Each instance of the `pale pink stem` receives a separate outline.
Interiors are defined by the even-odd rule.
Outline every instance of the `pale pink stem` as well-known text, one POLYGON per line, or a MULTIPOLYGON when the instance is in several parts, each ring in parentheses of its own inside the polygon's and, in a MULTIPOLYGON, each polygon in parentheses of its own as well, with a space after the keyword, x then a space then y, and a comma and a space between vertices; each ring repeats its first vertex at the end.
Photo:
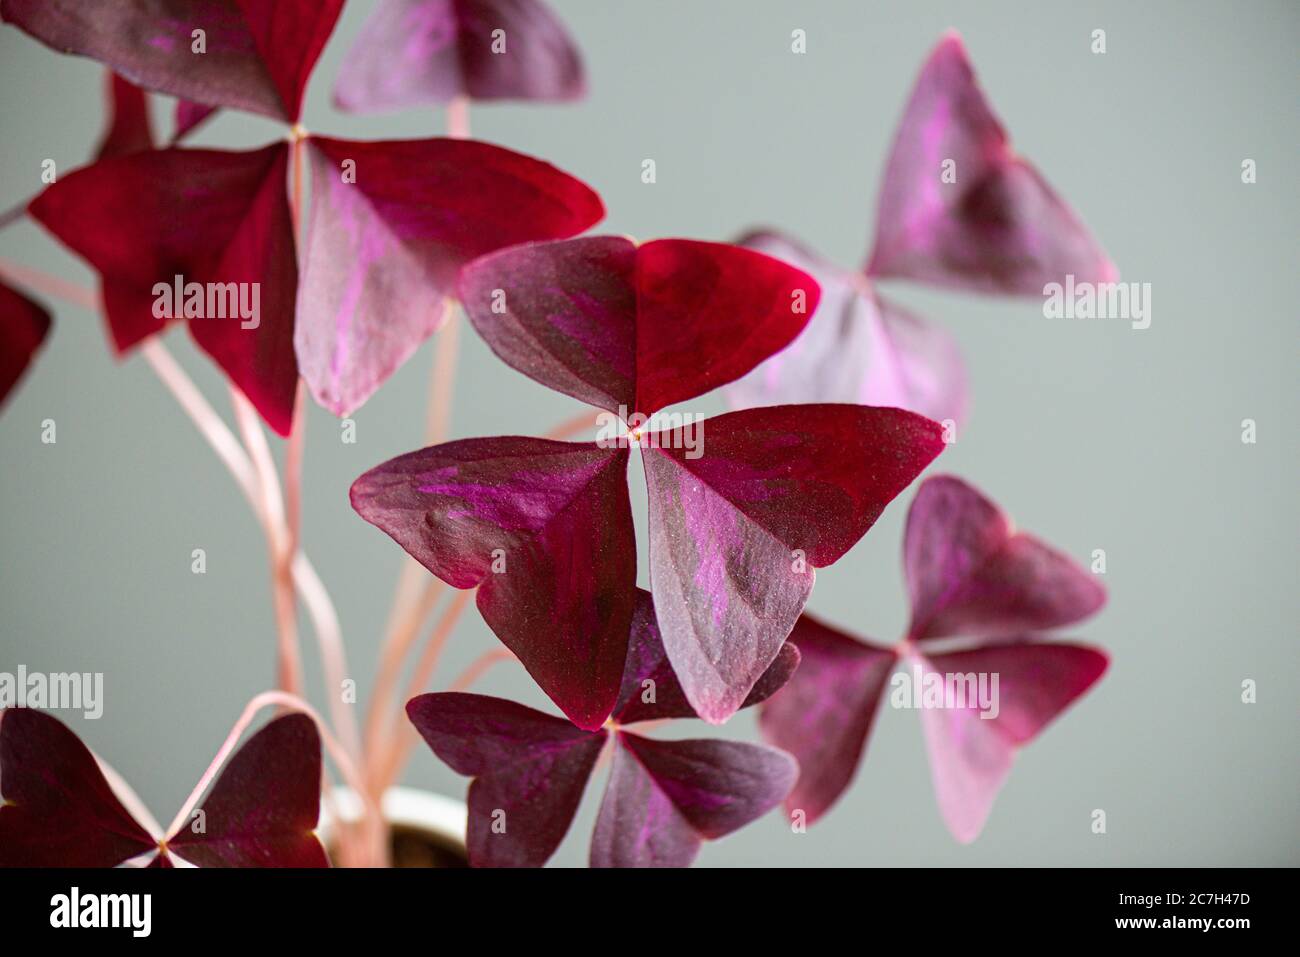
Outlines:
POLYGON ((0 214, 0 230, 22 219, 26 215, 28 204, 32 201, 26 200, 0 214))
POLYGON ((497 648, 485 652, 472 662, 451 685, 449 690, 455 692, 465 691, 475 683, 485 673, 497 663, 507 661, 516 660, 516 656, 506 648, 497 648))
POLYGON ((333 723, 345 746, 355 759, 360 760, 361 748, 357 724, 352 708, 343 700, 342 689, 349 672, 338 616, 329 594, 307 556, 300 550, 294 557, 293 567, 294 581, 312 620, 320 649, 327 685, 326 692, 333 723))
POLYGON ((469 98, 464 96, 456 96, 446 105, 446 133, 449 138, 460 139, 467 139, 471 137, 469 114, 469 98))
POLYGON ((0 259, 0 276, 6 277, 14 284, 31 290, 58 298, 92 311, 99 311, 99 296, 94 291, 52 275, 8 260, 0 259))
POLYGON ((122 776, 98 754, 93 754, 101 772, 115 795, 126 809, 145 829, 156 841, 162 839, 164 833, 160 825, 139 796, 122 776))
POLYGON ((449 316, 435 338, 434 363, 431 375, 429 402, 427 407, 425 445, 430 446, 440 444, 447 438, 455 379, 459 339, 459 323, 453 307, 448 304, 449 316))
POLYGON ((596 427, 596 413, 584 412, 560 423, 545 434, 545 439, 560 440, 570 438, 596 427))

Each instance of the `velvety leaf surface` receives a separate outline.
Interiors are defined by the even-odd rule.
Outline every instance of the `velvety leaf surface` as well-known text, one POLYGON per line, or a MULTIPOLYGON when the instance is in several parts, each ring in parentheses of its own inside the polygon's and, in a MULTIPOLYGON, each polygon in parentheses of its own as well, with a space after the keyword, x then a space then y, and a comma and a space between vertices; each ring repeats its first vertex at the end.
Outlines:
POLYGON ((0 16, 58 51, 89 56, 104 63, 135 84, 205 104, 239 108, 291 122, 298 120, 306 81, 337 20, 343 0, 94 0, 0 0, 0 16), (205 51, 195 52, 194 30, 204 30, 205 51))
POLYGON ((921 72, 898 129, 880 193, 875 248, 867 273, 879 277, 903 277, 955 288, 1033 296, 1043 295, 1043 286, 1073 273, 1077 281, 1104 282, 1117 280, 1119 274, 1076 215, 1028 162, 1013 153, 1003 129, 979 87, 961 39, 953 32, 938 44, 921 72), (955 162, 955 183, 941 181, 946 160, 955 162))
POLYGON ((154 143, 146 93, 138 87, 109 70, 105 75, 106 93, 109 121, 95 153, 96 160, 114 157, 153 148, 154 143))
POLYGON ((343 62, 334 90, 334 103, 344 111, 374 112, 424 104, 442 104, 461 94, 480 101, 508 99, 558 101, 577 99, 586 92, 580 54, 556 15, 541 0, 380 0, 343 62), (493 50, 494 31, 504 31, 504 49, 493 50))
POLYGON ((920 711, 939 809, 951 833, 960 841, 967 844, 979 835, 1019 748, 1035 738, 1050 721, 1094 684, 1104 672, 1109 661, 1103 651, 1080 645, 1018 641, 920 659, 924 673, 998 676, 997 716, 985 719, 976 702, 965 708, 924 708, 920 711))
POLYGON ((605 215, 600 198, 585 184, 544 162, 487 143, 439 138, 411 141, 359 142, 313 137, 308 142, 313 184, 296 344, 301 371, 318 403, 340 416, 357 409, 445 319, 446 297, 454 295, 457 272, 470 260, 503 247, 528 241, 570 236, 585 230, 605 215))
POLYGON ((1105 590, 1096 577, 1062 553, 1024 533, 1014 531, 1011 521, 993 502, 969 484, 952 476, 935 476, 922 483, 908 513, 904 542, 904 566, 913 608, 909 636, 914 640, 960 635, 972 637, 1001 636, 1060 627, 1080 620, 1096 612, 1105 602, 1105 590))
POLYGON ((635 592, 636 553, 626 476, 627 450, 528 438, 494 438, 457 441, 401 456, 362 475, 351 488, 352 507, 364 518, 381 529, 435 575, 457 588, 478 588, 477 605, 493 632, 514 652, 540 686, 576 725, 591 731, 601 726, 612 710, 620 689, 635 592))
POLYGON ((260 314, 246 322, 238 316, 190 319, 190 330, 199 346, 210 355, 278 433, 285 436, 290 429, 297 378, 293 333, 297 270, 290 213, 285 191, 288 147, 281 143, 251 152, 167 149, 115 157, 66 174, 32 202, 29 213, 100 273, 106 315, 117 351, 125 351, 163 328, 169 320, 155 315, 156 283, 171 285, 179 274, 185 283, 241 284, 249 299, 256 287, 260 314))
POLYGON ((114 794, 89 750, 63 723, 48 715, 26 708, 10 708, 0 712, 0 795, 0 867, 113 867, 133 857, 157 848, 157 842, 137 823, 114 794))
POLYGON ((964 419, 968 404, 967 382, 964 364, 956 343, 946 331, 881 298, 865 277, 848 273, 785 236, 770 232, 757 232, 740 239, 739 244, 792 264, 812 275, 822 289, 818 312, 793 342, 725 390, 730 405, 737 409, 799 403, 846 403, 903 408, 939 421, 964 419))
POLYGON ((907 411, 844 405, 807 405, 744 410, 704 421, 702 456, 691 460, 680 431, 652 433, 644 457, 650 504, 650 568, 655 607, 667 655, 695 712, 711 723, 721 723, 738 708, 775 657, 800 614, 814 583, 814 568, 833 563, 865 534, 884 509, 944 448, 939 425, 907 411))
MULTIPOLYGON (((694 718, 698 716, 687 700, 667 657, 659 631, 650 593, 637 588, 628 652, 621 689, 612 717, 619 724, 674 718, 694 718)), ((799 665, 801 655, 793 643, 785 642, 773 662, 755 685, 741 707, 749 707, 768 699, 787 683, 799 665)))
POLYGON ((871 645, 804 614, 794 627, 789 640, 800 647, 801 661, 799 670, 784 689, 761 707, 759 721, 764 739, 795 757, 800 769, 798 782, 786 800, 787 812, 803 811, 808 825, 822 817, 849 786, 864 755, 874 719, 898 657, 892 649, 871 645))
POLYGON ((52 326, 51 316, 43 306, 0 281, 0 407, 21 379, 48 335, 52 326))
POLYGON ((720 740, 657 741, 619 731, 612 770, 598 816, 589 858, 592 867, 687 867, 695 858, 703 840, 716 840, 761 817, 783 800, 799 772, 793 759, 779 751, 752 744, 720 740))
POLYGON ((541 867, 551 856, 568 830, 596 760, 606 740, 606 731, 585 732, 565 721, 512 702, 485 696, 451 692, 420 695, 407 703, 407 715, 436 755, 460 774, 473 777, 468 796, 468 857, 473 866, 541 867))
POLYGON ((638 246, 624 237, 592 237, 505 250, 471 265, 461 276, 461 297, 472 323, 500 359, 542 384, 613 412, 650 414, 671 404, 698 396, 741 376, 798 336, 817 306, 819 290, 813 277, 773 258, 731 245, 674 239, 652 241, 638 246))
POLYGON ((295 712, 272 720, 244 743, 227 762, 201 806, 204 831, 198 831, 194 817, 167 841, 170 850, 199 867, 329 867, 328 859, 314 832, 319 816, 322 773, 321 742, 315 723, 306 715, 295 712))

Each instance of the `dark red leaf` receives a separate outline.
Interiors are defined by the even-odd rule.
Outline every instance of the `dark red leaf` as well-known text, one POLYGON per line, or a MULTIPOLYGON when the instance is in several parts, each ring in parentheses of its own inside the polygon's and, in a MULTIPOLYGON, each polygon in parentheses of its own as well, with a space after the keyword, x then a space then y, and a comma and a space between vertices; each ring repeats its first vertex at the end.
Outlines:
POLYGON ((353 509, 388 534, 435 575, 457 588, 478 588, 477 605, 492 630, 514 652, 540 686, 575 724, 590 731, 600 727, 610 714, 620 689, 634 598, 636 549, 626 481, 627 450, 527 438, 461 440, 401 456, 362 475, 351 488, 353 509))
POLYGON ((472 866, 541 867, 553 853, 569 828, 594 765, 607 736, 605 730, 581 731, 566 721, 505 700, 464 693, 435 693, 418 696, 407 703, 407 714, 430 748, 459 774, 475 777, 469 789, 467 848, 472 866))
POLYGON ((619 731, 614 764, 598 816, 590 854, 592 867, 686 867, 695 859, 702 841, 719 839, 760 817, 781 802, 795 782, 797 767, 793 759, 780 751, 741 742, 713 740, 658 741, 619 731))
POLYGON ((0 281, 0 407, 20 380, 48 335, 52 326, 52 318, 46 308, 0 281))
POLYGON ((157 843, 127 811, 112 790, 91 753, 72 731, 54 717, 26 708, 10 708, 0 712, 0 837, 0 867, 113 867, 133 857, 157 848, 157 843))
POLYGON ((328 859, 314 832, 319 816, 322 768, 320 736, 312 719, 296 712, 272 720, 249 739, 230 758, 199 809, 166 843, 173 853, 200 867, 329 867, 328 859))
MULTIPOLYGON (((668 660, 655 617, 652 598, 649 592, 637 588, 627 657, 620 694, 611 717, 620 724, 675 718, 697 718, 668 660)), ((785 642, 771 665, 755 685, 741 707, 749 707, 770 698, 788 682, 800 663, 800 653, 792 642, 785 642)))
POLYGON ((149 113, 147 96, 143 90, 109 70, 106 74, 106 96, 109 112, 109 122, 95 154, 96 160, 114 157, 154 148, 154 142, 149 113))
POLYGON ((58 51, 89 56, 105 64, 135 84, 205 104, 238 108, 294 123, 299 118, 303 89, 341 11, 342 0, 94 0, 0 0, 0 16, 58 51), (203 30, 204 49, 199 52, 196 31, 203 30))
POLYGON ((692 706, 703 719, 720 724, 739 707, 789 635, 812 589, 816 568, 833 563, 865 534, 886 507, 944 448, 939 425, 911 412, 846 405, 805 405, 746 410, 704 421, 702 455, 693 459, 680 431, 648 435, 644 459, 650 502, 650 570, 656 610, 666 652, 692 706))
POLYGON ((819 294, 817 283, 806 273, 759 253, 724 244, 668 239, 639 245, 623 237, 592 237, 507 249, 473 263, 461 274, 461 299, 474 326, 503 361, 546 386, 617 413, 649 415, 669 405, 698 396, 735 379, 789 343, 801 331, 816 308, 819 294))
POLYGON ((354 112, 375 112, 425 104, 445 103, 460 94, 478 100, 523 100, 562 101, 580 98, 586 90, 579 52, 555 14, 540 0, 381 0, 346 56, 334 88, 334 102, 341 109, 354 112))
POLYGON ((218 108, 181 99, 176 102, 172 143, 178 142, 218 111, 218 108))
POLYGON ((181 276, 184 283, 214 284, 238 284, 239 296, 258 295, 258 315, 245 321, 240 317, 190 319, 190 329, 197 343, 216 361, 281 436, 289 432, 297 380, 293 333, 297 270, 290 213, 286 195, 287 145, 281 143, 251 152, 168 149, 144 152, 105 160, 66 175, 32 201, 30 214, 100 272, 106 313, 116 348, 123 352, 164 327, 169 320, 156 314, 160 291, 181 276))
POLYGON ((578 180, 544 162, 487 143, 448 139, 378 142, 359 142, 313 137, 308 142, 313 188, 296 345, 302 373, 318 402, 338 416, 358 408, 445 319, 446 298, 455 294, 456 273, 470 260, 503 247, 527 241, 576 235, 601 219, 605 211, 597 194, 578 180))

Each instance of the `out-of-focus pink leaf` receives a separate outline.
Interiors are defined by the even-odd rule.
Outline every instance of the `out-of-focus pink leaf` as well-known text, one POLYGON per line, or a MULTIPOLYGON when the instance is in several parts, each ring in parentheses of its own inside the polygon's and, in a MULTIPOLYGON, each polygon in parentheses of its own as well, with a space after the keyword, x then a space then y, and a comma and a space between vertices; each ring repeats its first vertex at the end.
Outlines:
POLYGON ((21 379, 48 335, 52 326, 51 316, 46 308, 0 281, 0 407, 21 379))
POLYGON ((414 141, 360 142, 313 137, 308 141, 313 187, 296 342, 301 371, 317 401, 339 416, 357 409, 445 319, 446 297, 454 294, 457 271, 473 258, 516 243, 576 235, 605 214, 599 196, 582 182, 544 162, 487 143, 439 138, 414 141))
POLYGON ((299 118, 303 89, 341 11, 342 0, 94 0, 0 0, 0 16, 58 51, 92 57, 141 87, 179 96, 200 103, 241 109, 294 123, 299 118))
POLYGON ((921 485, 909 510, 904 541, 904 562, 912 606, 911 640, 920 640, 958 635, 970 637, 999 637, 1069 625, 1095 613, 1105 602, 1105 590, 1095 577, 1067 556, 1025 533, 1014 531, 1011 521, 991 500, 964 481, 951 476, 934 476, 921 485))
POLYGON ((600 727, 611 713, 621 685, 635 591, 636 553, 626 476, 628 450, 527 438, 461 440, 400 456, 364 474, 351 487, 352 506, 364 518, 384 531, 435 575, 459 589, 478 587, 477 604, 487 624, 520 660, 540 686, 576 725, 590 731, 600 727))
POLYGON ((924 674, 990 676, 996 675, 995 711, 983 709, 967 696, 966 707, 922 708, 921 715, 938 804, 947 827, 960 842, 969 843, 979 835, 1018 749, 1036 737, 1051 720, 1092 686, 1105 671, 1109 660, 1102 651, 1082 645, 1020 641, 915 659, 924 674))
POLYGON ((421 695, 407 703, 407 715, 432 750, 458 773, 475 778, 469 789, 467 849, 472 866, 540 867, 555 851, 569 828, 594 765, 608 734, 602 729, 591 732, 580 730, 566 721, 508 701, 479 695, 447 692, 421 695))
POLYGON ((286 195, 287 145, 281 143, 251 152, 168 149, 142 152, 101 161, 63 176, 32 202, 29 213, 100 273, 106 314, 116 349, 121 353, 169 323, 161 308, 170 302, 174 318, 181 318, 190 294, 174 303, 175 280, 203 285, 203 316, 189 318, 190 333, 280 435, 289 434, 298 373, 292 344, 297 271, 290 212, 286 195), (249 305, 247 320, 231 307, 233 302, 249 305))
POLYGON ((507 249, 473 263, 461 274, 461 299, 474 326, 501 360, 546 386, 612 412, 649 415, 667 406, 699 395, 734 380, 789 343, 801 331, 818 304, 819 288, 811 276, 769 256, 725 244, 672 239, 638 245, 623 237, 593 237, 507 249))
POLYGON ((73 732, 53 717, 29 708, 8 708, 0 713, 0 867, 113 867, 133 857, 157 849, 157 843, 127 811, 112 790, 91 753, 73 732))
POLYGON ((802 611, 814 581, 814 568, 832 564, 865 534, 892 499, 911 483, 944 448, 939 425, 907 411, 844 405, 804 405, 745 410, 705 421, 701 456, 692 459, 681 429, 648 435, 644 460, 651 509, 650 568, 655 607, 667 655, 695 712, 711 723, 724 722, 741 704, 777 654, 802 611))
MULTIPOLYGON (((637 588, 627 657, 620 694, 611 717, 620 724, 675 718, 699 717, 690 705, 668 660, 655 617, 652 597, 649 592, 637 588)), ((785 642, 770 666, 753 688, 741 707, 748 707, 768 699, 787 683, 799 665, 801 654, 792 642, 785 642)))
POLYGON ((961 39, 952 32, 939 43, 923 67, 901 121, 885 173, 879 200, 875 247, 866 273, 878 277, 899 277, 981 292, 1042 296, 1044 285, 1074 274, 1076 281, 1107 282, 1118 279, 1118 272, 1078 218, 1031 164, 1013 153, 1006 134, 979 87, 961 39), (950 162, 955 182, 944 182, 945 164, 950 162))
POLYGON ((539 0, 381 0, 346 56, 334 87, 334 102, 340 109, 352 112, 375 112, 425 104, 445 103, 460 94, 479 100, 565 101, 580 98, 586 90, 579 50, 549 6, 539 0))
POLYGON ((329 867, 323 847, 314 832, 319 816, 322 767, 320 737, 312 718, 296 712, 272 720, 249 739, 230 758, 198 811, 166 842, 171 851, 200 867, 329 867))
POLYGON ((182 99, 178 99, 175 109, 172 142, 176 143, 188 135, 201 124, 218 111, 218 108, 182 99))
POLYGON ((95 154, 96 160, 152 149, 154 142, 149 113, 147 96, 143 90, 109 70, 105 75, 106 92, 109 120, 95 154))
POLYGON ((818 312, 794 342, 725 389, 729 403, 736 409, 799 403, 846 403, 903 408, 937 420, 963 421, 968 403, 965 367, 956 343, 946 331, 883 299, 866 278, 843 270, 789 238, 773 232, 755 232, 740 239, 739 244, 790 263, 812 275, 822 289, 818 312))
POLYGON ((785 803, 791 814, 802 811, 809 825, 825 814, 850 784, 865 751, 875 716, 897 658, 895 651, 861 641, 806 614, 801 617, 791 633, 790 642, 800 646, 801 667, 784 689, 760 708, 760 727, 765 739, 795 757, 800 769, 798 781, 785 803))
POLYGON ((686 867, 695 859, 703 840, 717 840, 762 816, 781 802, 793 786, 798 770, 794 760, 782 752, 752 744, 718 740, 657 741, 619 731, 612 770, 598 816, 590 854, 592 867, 686 867))

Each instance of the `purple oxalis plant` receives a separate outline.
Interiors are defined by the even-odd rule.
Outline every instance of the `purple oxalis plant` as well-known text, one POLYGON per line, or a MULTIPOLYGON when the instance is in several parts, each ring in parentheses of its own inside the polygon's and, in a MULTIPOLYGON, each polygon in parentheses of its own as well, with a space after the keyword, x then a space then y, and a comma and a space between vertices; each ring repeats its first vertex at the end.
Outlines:
POLYGON ((738 243, 788 261, 812 274, 823 288, 821 313, 789 347, 728 388, 727 397, 734 408, 803 402, 851 402, 907 408, 942 422, 962 423, 970 406, 965 369, 957 344, 946 331, 888 300, 875 288, 878 280, 904 279, 952 290, 1020 296, 1041 296, 1044 285, 1074 274, 1076 280, 1101 283, 1117 280, 1119 273, 1072 210, 1029 162, 1013 152, 1006 132, 982 92, 960 36, 951 32, 939 42, 922 68, 900 122, 879 192, 874 248, 861 272, 846 271, 792 238, 768 230, 747 234, 738 243))
POLYGON ((962 701, 924 700, 908 706, 919 707, 940 811, 952 834, 963 843, 977 838, 1018 751, 1104 674, 1108 660, 1104 652, 1088 646, 1043 639, 1042 633, 1078 622, 1102 607, 1106 594, 1095 578, 1065 555, 1014 527, 1008 517, 979 491, 955 477, 928 478, 918 489, 907 518, 902 557, 913 614, 906 636, 893 649, 863 641, 805 614, 790 635, 801 651, 801 668, 786 688, 763 707, 759 723, 765 738, 798 758, 801 778, 786 802, 788 810, 802 810, 810 824, 825 814, 849 785, 863 756, 876 712, 900 663, 910 671, 896 687, 912 696, 912 687, 946 690, 961 678, 964 692, 972 690, 966 676, 987 676, 995 700, 980 702, 967 693, 962 701))

